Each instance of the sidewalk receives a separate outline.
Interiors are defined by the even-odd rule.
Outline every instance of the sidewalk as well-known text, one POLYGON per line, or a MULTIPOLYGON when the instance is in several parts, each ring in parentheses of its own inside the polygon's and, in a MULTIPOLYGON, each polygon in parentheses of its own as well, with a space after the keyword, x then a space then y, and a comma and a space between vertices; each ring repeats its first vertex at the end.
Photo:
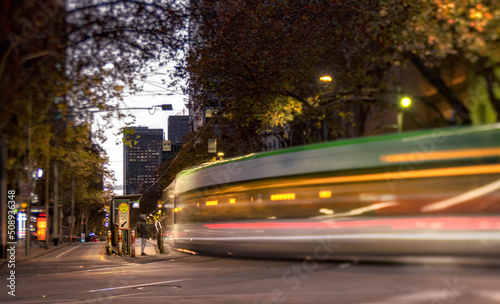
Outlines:
MULTIPOLYGON (((160 255, 156 240, 151 240, 147 239, 145 250, 144 252, 149 256, 160 255)), ((137 241, 136 239, 135 250, 135 255, 136 257, 141 256, 141 249, 142 239, 138 239, 137 241)), ((168 249, 164 251, 168 253, 168 249)))
POLYGON ((131 257, 130 253, 126 255, 122 254, 121 256, 117 254, 117 248, 113 249, 113 255, 106 255, 107 259, 125 259, 131 261, 145 261, 181 258, 191 255, 185 253, 179 252, 175 250, 170 249, 170 246, 164 241, 164 252, 162 255, 159 251, 157 243, 157 240, 151 240, 147 239, 146 244, 145 250, 146 256, 141 255, 141 249, 142 239, 137 239, 135 245, 135 257, 131 257))

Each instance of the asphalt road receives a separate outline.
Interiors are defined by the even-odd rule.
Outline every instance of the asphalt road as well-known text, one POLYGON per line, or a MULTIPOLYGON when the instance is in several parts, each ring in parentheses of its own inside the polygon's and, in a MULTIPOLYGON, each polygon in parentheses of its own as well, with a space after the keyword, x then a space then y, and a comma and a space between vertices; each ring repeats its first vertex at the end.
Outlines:
MULTIPOLYGON (((39 258, 16 265, 16 297, 9 295, 6 287, 1 288, 0 301, 8 303, 227 303, 382 303, 428 304, 445 303, 500 303, 500 266, 472 266, 449 264, 394 264, 390 263, 368 264, 359 264, 348 262, 285 261, 273 260, 252 260, 182 255, 172 259, 155 257, 142 259, 135 259, 104 255, 103 243, 86 243, 68 246, 39 258)), ((8 270, 5 266, 1 271, 2 278, 8 279, 8 270)))

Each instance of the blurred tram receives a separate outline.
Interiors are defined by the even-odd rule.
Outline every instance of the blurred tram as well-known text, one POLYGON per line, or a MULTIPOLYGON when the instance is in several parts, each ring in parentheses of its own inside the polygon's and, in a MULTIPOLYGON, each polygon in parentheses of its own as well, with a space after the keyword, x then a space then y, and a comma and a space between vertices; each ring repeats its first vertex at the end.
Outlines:
POLYGON ((500 250, 500 124, 482 126, 423 131, 323 143, 247 155, 205 164, 179 173, 174 183, 167 188, 164 196, 169 200, 173 216, 173 247, 203 254, 247 257, 288 258, 327 260, 352 257, 437 256, 486 257, 498 257, 500 250))

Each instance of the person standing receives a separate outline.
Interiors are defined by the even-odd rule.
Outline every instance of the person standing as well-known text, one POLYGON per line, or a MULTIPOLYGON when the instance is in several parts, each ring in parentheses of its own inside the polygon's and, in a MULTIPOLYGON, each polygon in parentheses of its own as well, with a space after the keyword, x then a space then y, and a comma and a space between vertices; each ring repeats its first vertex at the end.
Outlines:
POLYGON ((139 236, 140 236, 142 240, 141 247, 141 254, 142 256, 146 256, 145 250, 148 234, 146 219, 146 217, 145 215, 141 215, 140 218, 140 223, 138 227, 139 236))

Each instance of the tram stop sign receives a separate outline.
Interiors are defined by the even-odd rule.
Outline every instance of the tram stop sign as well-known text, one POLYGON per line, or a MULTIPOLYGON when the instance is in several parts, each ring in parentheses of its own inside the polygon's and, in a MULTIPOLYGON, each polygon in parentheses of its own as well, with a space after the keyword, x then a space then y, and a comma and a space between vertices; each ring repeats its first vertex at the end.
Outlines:
POLYGON ((121 230, 128 230, 130 227, 130 221, 129 204, 125 202, 123 202, 119 204, 118 211, 119 211, 118 218, 118 228, 121 230))

